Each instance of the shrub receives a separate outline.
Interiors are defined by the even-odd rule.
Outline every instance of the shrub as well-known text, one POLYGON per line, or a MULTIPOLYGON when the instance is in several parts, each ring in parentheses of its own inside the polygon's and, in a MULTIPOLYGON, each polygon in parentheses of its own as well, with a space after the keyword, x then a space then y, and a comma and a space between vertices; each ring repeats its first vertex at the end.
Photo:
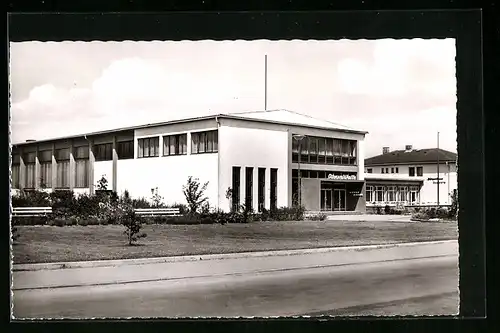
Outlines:
POLYGON ((49 220, 49 225, 54 226, 62 227, 66 225, 68 220, 64 218, 56 218, 50 221, 49 220))
POLYGON ((312 215, 307 217, 308 220, 315 221, 322 221, 326 220, 327 216, 327 215, 323 213, 319 213, 319 214, 312 215))
POLYGON ((128 242, 129 245, 133 245, 138 239, 147 237, 146 233, 141 233, 142 225, 140 219, 137 219, 134 208, 129 200, 122 200, 119 204, 115 212, 119 221, 126 227, 124 232, 127 236, 128 242))
POLYGON ((430 219, 428 213, 419 211, 420 212, 416 212, 412 215, 412 219, 419 220, 421 220, 426 221, 430 219))
POLYGON ((386 214, 390 214, 391 212, 391 207, 389 205, 385 205, 384 209, 384 213, 386 214))
POLYGON ((147 199, 143 198, 138 198, 140 199, 132 199, 132 204, 133 208, 151 208, 151 204, 150 203, 147 199))
POLYGON ((270 219, 270 220, 283 221, 295 221, 304 220, 304 218, 305 208, 300 206, 294 206, 290 207, 282 207, 271 210, 269 215, 270 219))
POLYGON ((12 207, 51 207, 51 201, 49 193, 44 191, 34 190, 27 191, 21 190, 19 194, 12 196, 12 207))
POLYGON ((448 218, 456 218, 458 213, 458 190, 456 189, 452 191, 451 198, 452 202, 448 214, 448 218))

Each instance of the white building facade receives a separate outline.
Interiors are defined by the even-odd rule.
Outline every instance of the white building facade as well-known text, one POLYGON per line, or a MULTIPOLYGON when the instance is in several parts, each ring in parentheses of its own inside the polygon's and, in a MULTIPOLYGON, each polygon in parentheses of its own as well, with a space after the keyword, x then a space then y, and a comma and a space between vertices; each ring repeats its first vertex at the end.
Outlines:
POLYGON ((458 188, 457 179, 457 154, 440 149, 414 149, 409 144, 404 150, 390 151, 384 146, 383 154, 365 159, 366 199, 367 207, 403 205, 419 205, 424 206, 451 205, 453 191, 458 188))
MULTIPOLYGON (((237 203, 249 205, 256 211, 267 208, 291 206, 298 189, 297 181, 299 167, 303 180, 302 202, 311 205, 310 210, 335 210, 334 193, 324 194, 319 184, 334 182, 340 187, 351 180, 361 192, 364 188, 363 145, 365 133, 336 124, 316 119, 287 110, 268 111, 209 116, 93 133, 51 140, 33 141, 12 145, 12 191, 42 189, 49 191, 72 190, 76 193, 94 193, 98 181, 104 176, 108 182, 108 189, 122 194, 126 189, 133 198, 143 197, 149 199, 156 190, 166 204, 185 203, 182 187, 190 176, 208 185, 205 193, 211 206, 228 211, 237 203), (307 149, 301 151, 299 163, 294 135, 306 136, 307 149), (306 195, 311 192, 309 182, 317 191, 310 200, 306 195), (225 197, 229 188, 232 192, 230 198, 225 197)), ((339 210, 348 210, 346 203, 349 194, 344 190, 340 199, 339 210)), ((363 195, 357 195, 354 207, 358 210, 364 209, 363 195)))

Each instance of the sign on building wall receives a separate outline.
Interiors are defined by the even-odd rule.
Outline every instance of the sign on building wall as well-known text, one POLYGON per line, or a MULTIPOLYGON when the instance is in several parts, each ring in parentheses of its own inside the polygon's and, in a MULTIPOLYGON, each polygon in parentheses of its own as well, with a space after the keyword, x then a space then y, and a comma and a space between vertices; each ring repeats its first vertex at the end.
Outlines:
POLYGON ((329 174, 328 177, 328 179, 337 180, 355 180, 356 178, 356 176, 354 175, 339 175, 329 174))

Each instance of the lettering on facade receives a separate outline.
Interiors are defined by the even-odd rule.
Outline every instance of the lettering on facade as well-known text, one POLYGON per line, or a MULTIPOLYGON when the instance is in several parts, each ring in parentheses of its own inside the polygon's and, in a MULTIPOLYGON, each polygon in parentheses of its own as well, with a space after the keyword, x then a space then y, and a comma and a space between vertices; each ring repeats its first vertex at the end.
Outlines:
POLYGON ((354 175, 339 175, 329 174, 328 177, 328 179, 337 180, 355 180, 356 178, 356 176, 354 175))

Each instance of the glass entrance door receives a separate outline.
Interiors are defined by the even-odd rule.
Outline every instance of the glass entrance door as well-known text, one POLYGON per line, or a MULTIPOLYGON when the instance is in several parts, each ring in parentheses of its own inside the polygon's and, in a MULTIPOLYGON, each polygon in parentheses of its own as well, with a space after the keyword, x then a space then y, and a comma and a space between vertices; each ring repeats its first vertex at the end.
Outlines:
POLYGON ((334 203, 333 201, 335 211, 345 211, 346 209, 346 190, 344 189, 334 189, 334 203))
POLYGON ((332 189, 322 189, 321 192, 321 210, 324 211, 332 211, 332 197, 333 197, 332 193, 332 189))

